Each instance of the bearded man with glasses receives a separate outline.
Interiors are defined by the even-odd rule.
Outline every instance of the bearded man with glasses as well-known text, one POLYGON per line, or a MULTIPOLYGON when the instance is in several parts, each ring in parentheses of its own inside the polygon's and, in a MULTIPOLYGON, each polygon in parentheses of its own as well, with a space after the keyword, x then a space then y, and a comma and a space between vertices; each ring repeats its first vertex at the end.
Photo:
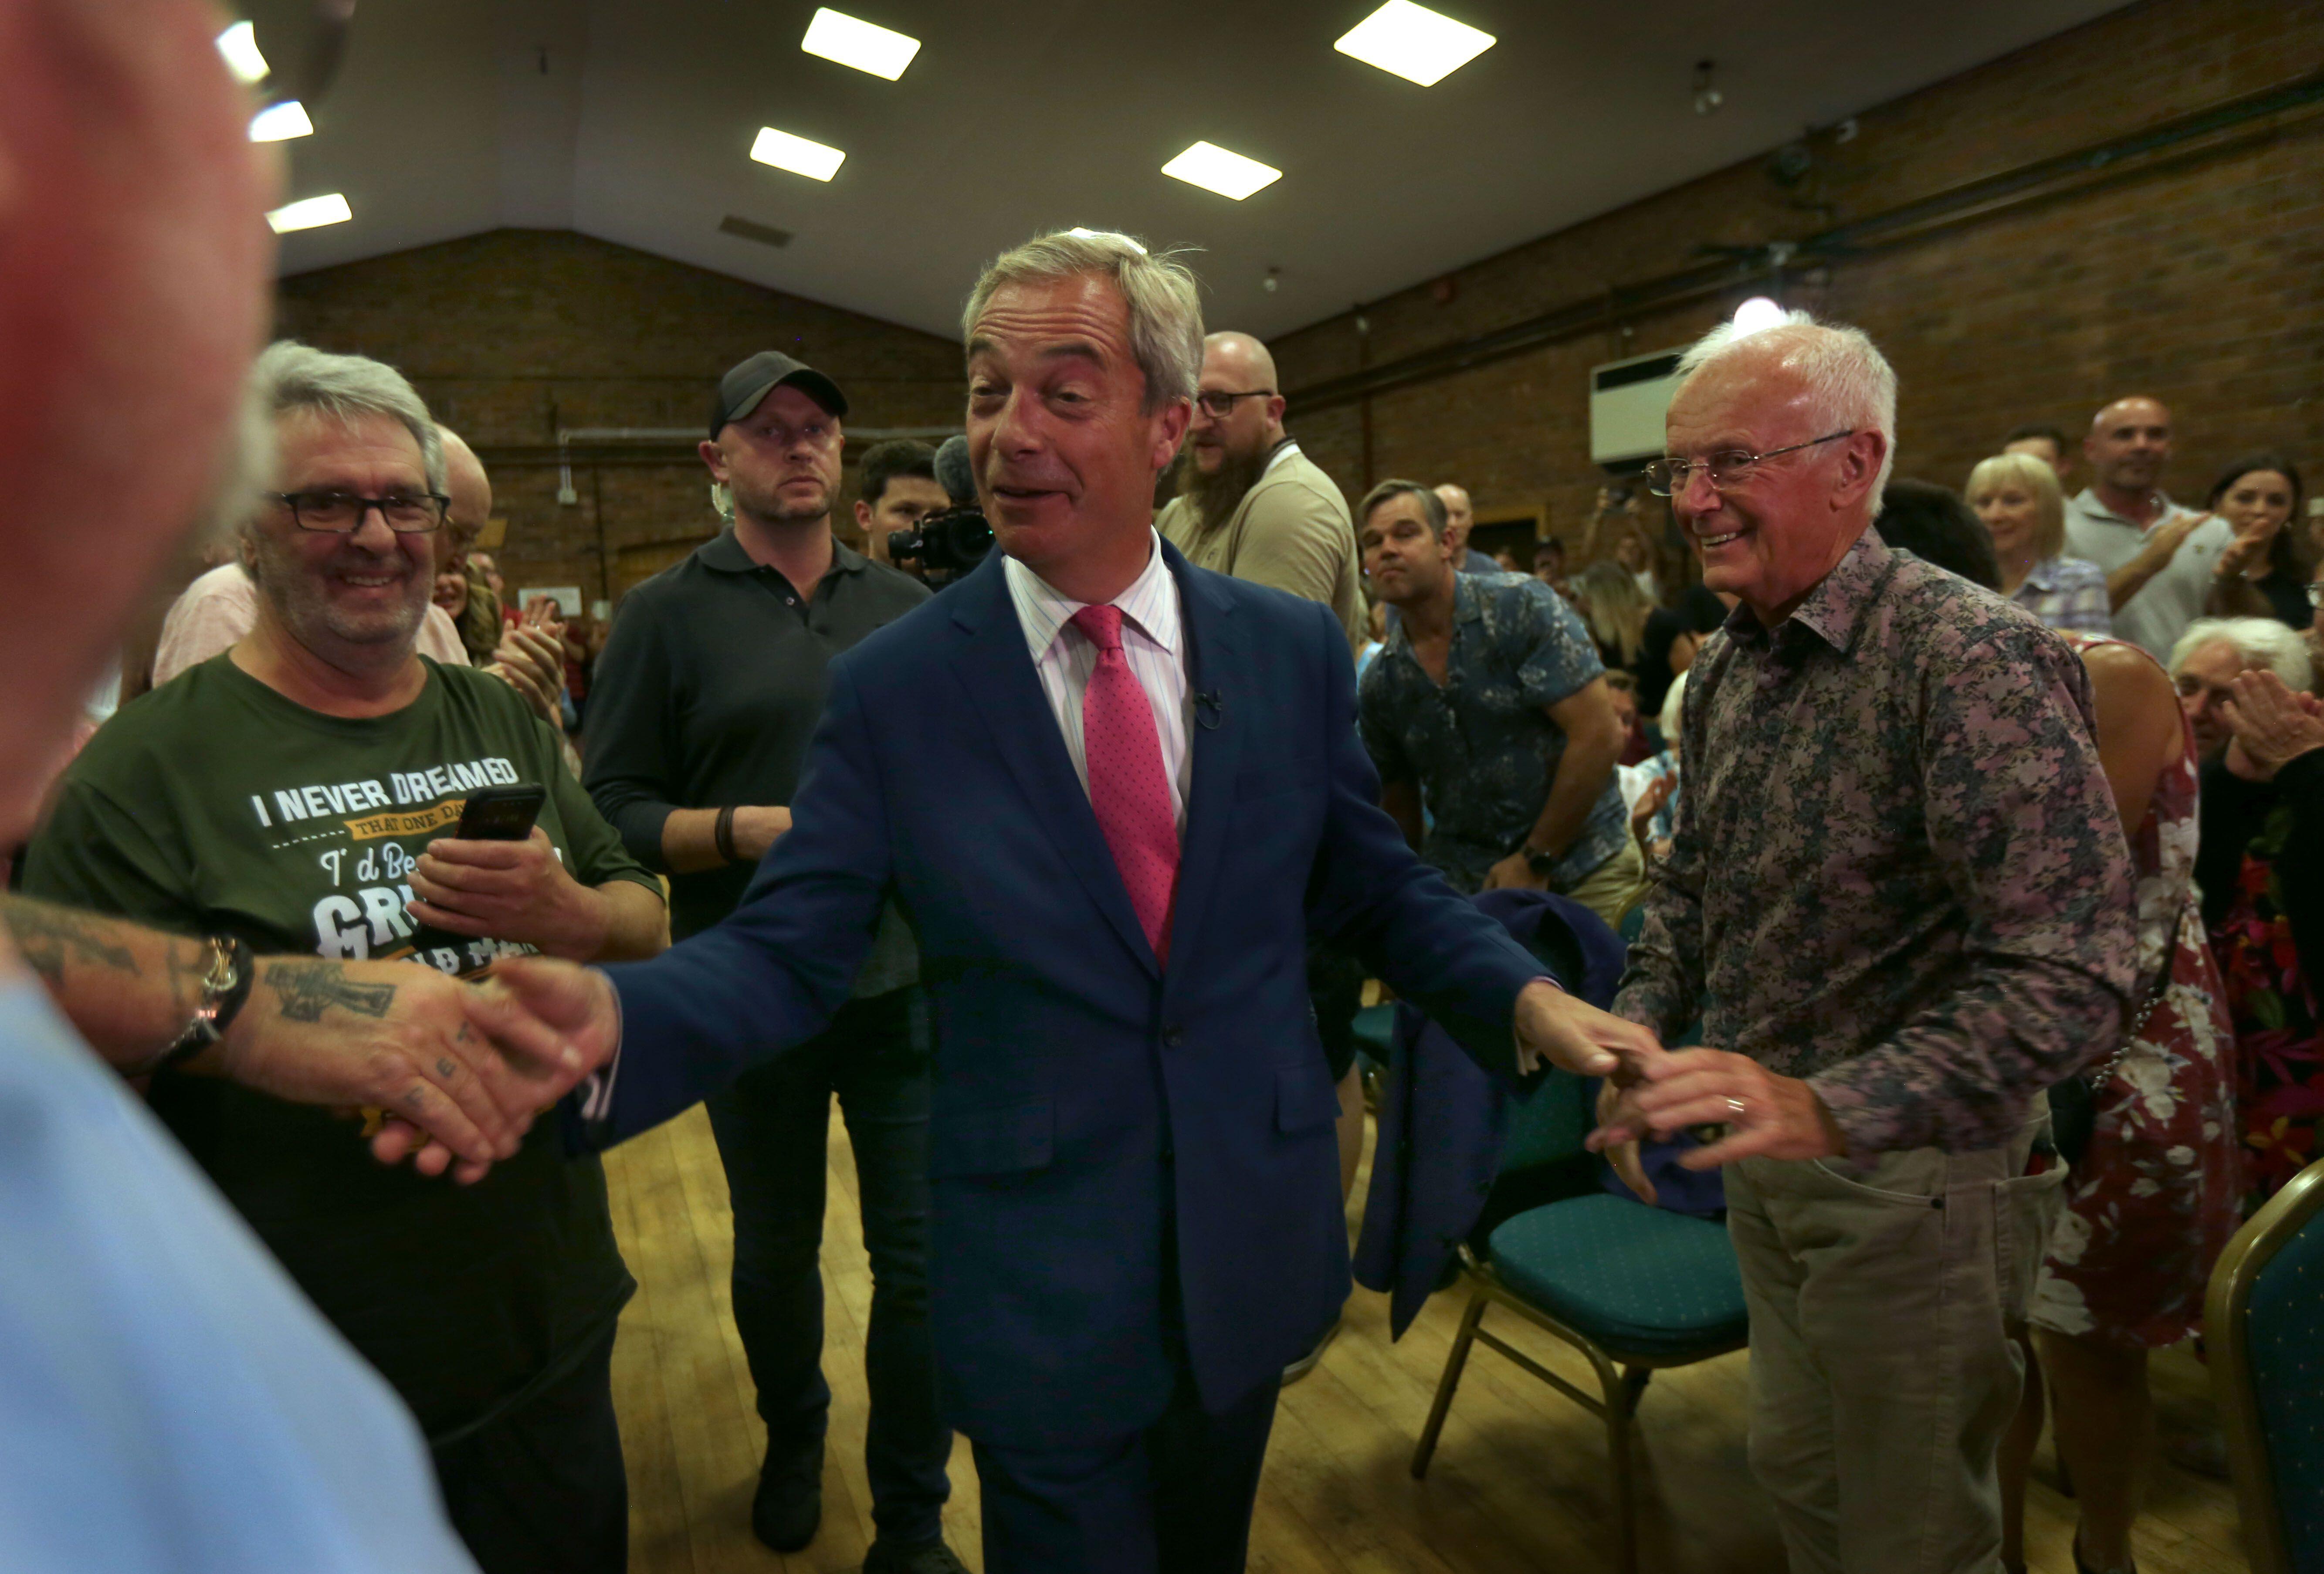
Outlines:
POLYGON ((1353 524, 1338 485, 1305 456, 1283 426, 1286 403, 1277 390, 1276 367, 1266 347, 1249 334, 1223 330, 1205 336, 1203 368, 1188 435, 1178 462, 1178 495, 1157 516, 1157 530, 1196 566, 1286 592, 1330 606, 1350 638, 1351 660, 1366 637, 1367 614, 1360 591, 1353 524))
POLYGON ((1679 747, 1684 784, 1671 852, 1653 866, 1642 926, 1614 1010, 1669 1040, 1700 1015, 1703 1047, 1643 1058, 1637 1084, 1608 1091, 1591 1139, 1650 1197, 1628 1143, 1708 1125, 1724 1129, 1681 1162, 1722 1172, 1751 1329, 1750 1463, 1774 1499, 1792 1570, 1990 1574, 2000 1563, 1997 1446, 2019 1400, 2023 1366, 2013 1340, 2063 1192, 2043 1093, 2120 1042, 2136 968, 2133 866, 2095 745, 2091 684, 2073 651, 2020 606, 1884 544, 1872 523, 1894 453, 1895 375, 1867 337, 1796 314, 1753 335, 1723 327, 1688 351, 1665 423, 1669 453, 1646 472, 1702 551, 1704 585, 1740 600, 1691 666, 1679 747))
MULTIPOLYGON (((75 760, 26 858, 27 894, 298 961, 268 965, 282 1015, 312 1022, 383 1018, 400 986, 346 961, 404 959, 462 976, 509 955, 544 954, 582 961, 650 957, 667 943, 660 890, 561 764, 558 739, 505 682, 417 653, 447 507, 441 436, 407 380, 382 363, 281 342, 263 354, 253 371, 254 402, 272 419, 275 478, 244 532, 260 606, 247 637, 117 712, 75 760), (463 806, 480 788, 545 789, 528 836, 516 839, 461 838, 463 806)), ((628 1543, 624 1477, 609 1381, 615 1319, 633 1287, 615 1247, 599 1162, 567 1162, 556 1121, 536 1123, 517 1152, 465 1187, 375 1165, 347 1119, 168 1068, 152 1078, 150 1104, 319 1309, 396 1390, 429 1437, 447 1511, 483 1569, 619 1570, 628 1543)))

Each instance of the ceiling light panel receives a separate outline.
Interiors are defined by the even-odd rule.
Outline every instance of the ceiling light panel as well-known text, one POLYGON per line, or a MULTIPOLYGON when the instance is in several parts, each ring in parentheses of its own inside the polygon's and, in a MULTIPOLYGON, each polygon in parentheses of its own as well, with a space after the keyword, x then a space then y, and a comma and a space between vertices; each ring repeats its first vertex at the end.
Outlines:
POLYGON ((313 134, 314 126, 300 101, 293 99, 272 106, 258 112, 249 124, 248 135, 252 142, 269 142, 287 140, 313 134))
POLYGON ((847 156, 841 151, 770 127, 761 128, 750 153, 753 160, 821 181, 830 181, 847 156))
POLYGON ((899 79, 921 47, 918 40, 825 7, 816 11, 801 43, 802 51, 891 81, 899 79))
POLYGON ((1281 178, 1281 171, 1204 141, 1198 141, 1161 168, 1163 173, 1239 201, 1281 178))
POLYGON ((1433 86, 1498 42, 1494 36, 1407 0, 1389 0, 1333 44, 1338 51, 1425 87, 1433 86))
POLYGON ((244 84, 253 84, 265 79, 270 69, 256 43, 254 23, 242 21, 231 25, 217 36, 216 44, 231 72, 244 84))
POLYGON ((344 194, 332 194, 299 200, 270 211, 266 218, 273 231, 280 234, 349 221, 353 215, 344 194))

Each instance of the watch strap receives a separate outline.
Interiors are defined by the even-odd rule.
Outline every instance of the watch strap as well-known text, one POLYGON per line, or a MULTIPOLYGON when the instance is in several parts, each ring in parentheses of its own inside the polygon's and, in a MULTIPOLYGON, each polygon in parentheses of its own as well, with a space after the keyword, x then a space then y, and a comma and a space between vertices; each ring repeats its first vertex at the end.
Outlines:
POLYGON ((135 1075, 149 1075, 172 1068, 222 1039, 246 1002, 254 981, 254 958, 247 942, 235 937, 211 936, 205 940, 212 956, 193 1014, 181 1034, 135 1075))

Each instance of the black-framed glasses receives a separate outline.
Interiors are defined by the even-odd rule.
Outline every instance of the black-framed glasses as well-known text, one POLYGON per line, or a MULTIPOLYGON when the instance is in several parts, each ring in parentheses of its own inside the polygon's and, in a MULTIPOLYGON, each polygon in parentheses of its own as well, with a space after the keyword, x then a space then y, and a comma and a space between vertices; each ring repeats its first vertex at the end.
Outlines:
POLYGON ((436 531, 445 523, 449 498, 440 494, 392 493, 381 496, 366 496, 341 491, 326 490, 294 493, 271 493, 267 495, 289 509, 298 528, 310 532, 351 534, 359 530, 367 515, 375 509, 390 530, 398 533, 423 533, 436 531))
POLYGON ((1703 473, 1713 488, 1720 491, 1742 480, 1752 468, 1765 460, 1857 435, 1857 429, 1849 429, 1758 454, 1740 449, 1721 449, 1694 460, 1666 456, 1648 462, 1641 471, 1651 494, 1665 497, 1683 494, 1695 473, 1703 473))
POLYGON ((1208 391, 1197 393, 1195 402, 1204 412, 1215 419, 1223 419, 1231 414, 1236 402, 1250 397, 1273 397, 1276 390, 1262 389, 1240 392, 1208 391))

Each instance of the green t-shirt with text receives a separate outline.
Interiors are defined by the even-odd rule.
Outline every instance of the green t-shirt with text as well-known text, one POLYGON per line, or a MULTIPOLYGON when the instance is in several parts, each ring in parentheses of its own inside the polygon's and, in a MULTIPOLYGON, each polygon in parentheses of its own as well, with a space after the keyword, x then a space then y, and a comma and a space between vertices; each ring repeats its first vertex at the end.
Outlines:
MULTIPOLYGON (((237 935, 260 953, 412 961, 459 974, 530 948, 430 931, 406 913, 410 868, 430 839, 453 834, 467 793, 488 784, 543 784, 549 792, 538 821, 581 884, 627 879, 659 890, 563 765, 556 736, 500 679, 427 661, 428 682, 413 704, 385 717, 345 719, 303 708, 240 670, 227 653, 197 666, 121 709, 91 740, 65 775, 53 811, 26 855, 25 893, 183 933, 237 935)), ((567 1161, 554 1115, 537 1120, 521 1153, 468 1189, 378 1164, 343 1116, 272 1099, 215 1079, 162 1075, 150 1090, 153 1107, 340 1330, 399 1390, 433 1440, 445 1441, 504 1412, 565 1372, 604 1334, 632 1287, 613 1239, 602 1169, 595 1160, 567 1161)))

